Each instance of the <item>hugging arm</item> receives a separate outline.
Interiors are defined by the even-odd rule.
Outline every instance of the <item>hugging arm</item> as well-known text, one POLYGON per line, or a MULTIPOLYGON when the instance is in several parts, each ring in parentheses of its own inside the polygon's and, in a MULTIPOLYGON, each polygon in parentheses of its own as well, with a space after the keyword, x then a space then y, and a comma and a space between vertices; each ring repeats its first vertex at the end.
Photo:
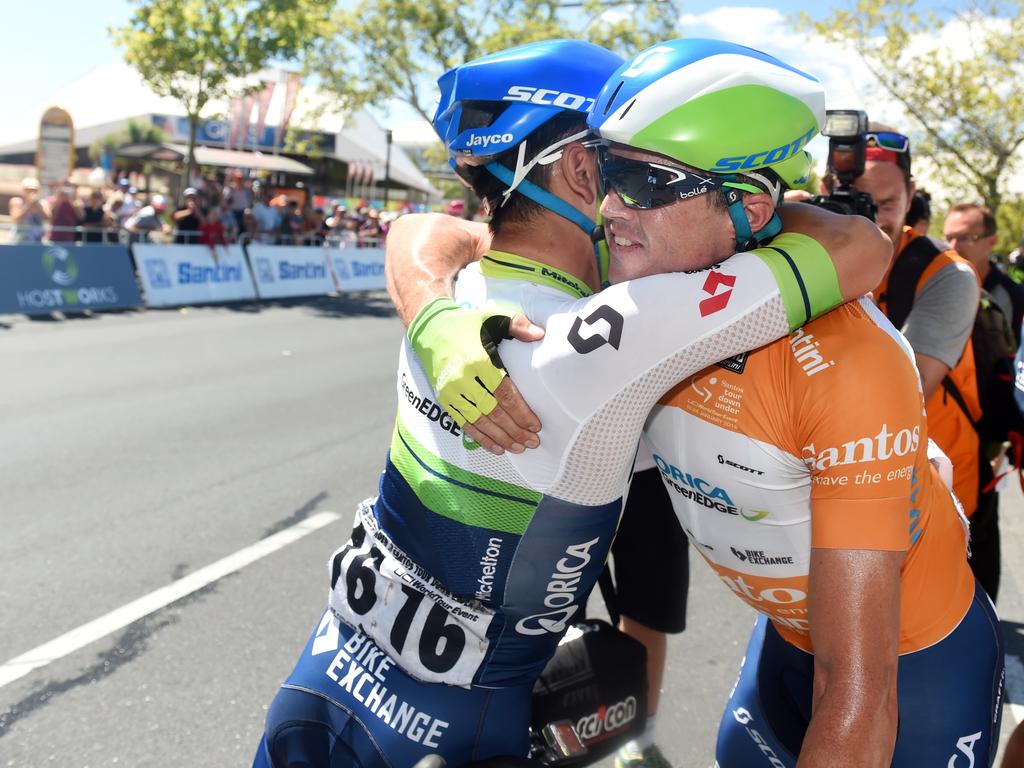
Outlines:
MULTIPOLYGON (((405 325, 418 321, 455 325, 454 315, 462 315, 459 327, 478 328, 490 313, 464 314, 474 312, 442 304, 453 295, 454 278, 460 269, 485 254, 491 242, 486 226, 438 214, 407 215, 395 221, 388 239, 386 265, 388 290, 405 325), (429 304, 433 312, 421 313, 429 304)), ((479 407, 473 417, 462 419, 470 435, 486 448, 498 453, 505 449, 517 452, 532 446, 541 423, 519 395, 510 379, 488 358, 469 331, 454 332, 446 327, 434 335, 440 345, 467 344, 477 348, 464 353, 475 356, 474 364, 464 366, 471 376, 456 372, 455 381, 434 382, 457 391, 468 396, 479 407), (490 388, 479 386, 477 380, 501 383, 490 388)), ((785 231, 803 234, 818 242, 833 260, 840 296, 847 302, 873 289, 882 279, 892 255, 892 243, 871 221, 857 216, 841 216, 801 203, 785 203, 779 209, 785 231)), ((512 317, 509 336, 525 341, 537 340, 542 334, 521 314, 512 317)), ((417 354, 423 359, 423 346, 414 344, 417 354)), ((418 334, 416 338, 428 341, 431 334, 418 334)), ((452 371, 452 367, 438 364, 437 368, 452 371)))
POLYGON ((492 311, 480 311, 457 307, 451 300, 456 275, 465 266, 479 259, 490 247, 491 237, 486 225, 440 214, 411 214, 395 220, 387 238, 385 269, 388 291, 404 324, 409 328, 409 339, 429 374, 433 371, 446 373, 444 381, 431 376, 441 403, 474 440, 490 451, 500 454, 506 449, 517 453, 539 444, 540 422, 496 359, 496 344, 507 337, 531 342, 544 336, 521 312, 506 322, 492 311))

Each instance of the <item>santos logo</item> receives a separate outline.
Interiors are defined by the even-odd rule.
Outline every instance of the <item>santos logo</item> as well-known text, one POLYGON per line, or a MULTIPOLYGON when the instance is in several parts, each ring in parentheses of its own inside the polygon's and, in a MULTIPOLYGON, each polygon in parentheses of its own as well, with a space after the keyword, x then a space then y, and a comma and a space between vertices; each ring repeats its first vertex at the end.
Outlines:
POLYGON ((886 460, 894 456, 901 457, 918 450, 920 443, 920 426, 915 426, 913 430, 903 429, 894 433, 889 431, 887 424, 883 424, 878 434, 873 437, 866 437, 846 442, 837 448, 831 447, 819 451, 813 443, 802 448, 803 460, 810 469, 824 470, 836 465, 844 465, 869 462, 877 460, 886 460))
POLYGON ((514 142, 514 136, 510 133, 502 133, 504 134, 476 135, 470 136, 467 142, 467 146, 472 147, 480 147, 485 148, 493 144, 510 144, 514 142))
POLYGON ((571 110, 584 111, 591 108, 596 100, 575 94, 547 89, 539 89, 529 86, 511 86, 502 100, 525 102, 558 107, 571 110))
POLYGON ((516 631, 525 635, 538 635, 563 632, 572 616, 577 612, 579 606, 574 603, 582 571, 591 559, 589 551, 601 539, 595 538, 587 542, 571 545, 565 551, 566 556, 558 560, 547 587, 544 605, 553 610, 523 618, 516 624, 516 631))
POLYGON ((580 718, 576 724, 576 730, 583 741, 591 741, 603 735, 609 735, 625 727, 635 719, 637 711, 637 701, 632 695, 623 700, 608 707, 602 706, 595 712, 580 718))

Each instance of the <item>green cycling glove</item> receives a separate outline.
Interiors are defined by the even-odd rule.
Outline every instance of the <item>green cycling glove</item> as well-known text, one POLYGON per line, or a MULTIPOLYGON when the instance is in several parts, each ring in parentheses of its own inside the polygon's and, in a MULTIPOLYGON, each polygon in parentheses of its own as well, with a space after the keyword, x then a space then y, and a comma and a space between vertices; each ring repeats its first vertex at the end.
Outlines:
POLYGON ((434 300, 421 309, 408 328, 408 338, 438 396, 440 403, 460 427, 492 412, 497 404, 493 393, 506 374, 496 348, 502 339, 509 338, 510 317, 498 311, 466 308, 457 304, 450 298, 443 297, 434 300))

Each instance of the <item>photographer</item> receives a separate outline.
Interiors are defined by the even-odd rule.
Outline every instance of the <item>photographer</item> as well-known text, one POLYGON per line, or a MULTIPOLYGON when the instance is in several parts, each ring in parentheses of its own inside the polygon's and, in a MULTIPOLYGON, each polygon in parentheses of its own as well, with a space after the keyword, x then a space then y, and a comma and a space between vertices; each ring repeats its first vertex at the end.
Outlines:
POLYGON ((968 516, 974 515, 979 495, 979 441, 972 422, 980 417, 973 351, 970 338, 979 302, 979 286, 972 266, 952 250, 941 250, 927 237, 918 235, 904 224, 916 190, 911 174, 910 139, 887 126, 871 122, 845 141, 861 159, 843 173, 835 172, 849 157, 837 155, 833 138, 828 172, 823 184, 833 197, 847 195, 852 207, 861 206, 861 214, 873 207, 875 221, 893 243, 894 262, 875 295, 881 309, 903 333, 913 350, 926 402, 928 434, 950 458, 954 467, 954 489, 968 516), (902 280, 901 275, 920 274, 898 297, 889 290, 902 280), (947 380, 961 394, 962 407, 943 382, 947 380))

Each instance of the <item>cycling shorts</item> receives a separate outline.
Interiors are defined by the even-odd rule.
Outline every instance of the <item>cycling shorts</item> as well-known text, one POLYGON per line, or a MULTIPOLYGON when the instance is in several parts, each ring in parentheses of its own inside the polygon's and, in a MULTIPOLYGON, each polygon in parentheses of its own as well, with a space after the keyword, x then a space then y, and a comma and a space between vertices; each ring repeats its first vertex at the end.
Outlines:
POLYGON ((408 768, 427 755, 440 754, 451 768, 496 755, 526 755, 529 748, 530 686, 498 689, 464 688, 419 681, 406 674, 387 654, 361 632, 342 623, 328 610, 323 616, 294 669, 277 694, 268 712, 263 739, 253 764, 254 768, 284 768, 291 765, 337 768, 408 768))
MULTIPOLYGON (((989 767, 998 748, 1003 686, 1003 646, 1000 625, 990 600, 977 583, 970 609, 953 632, 933 646, 900 656, 898 668, 898 700, 899 722, 892 768, 918 768, 923 765, 953 768, 989 767)), ((811 715, 814 656, 784 641, 764 615, 759 614, 738 680, 720 724, 716 753, 719 768, 793 768, 811 715)))
POLYGON ((622 518, 612 547, 617 607, 620 613, 652 629, 666 633, 679 633, 684 631, 689 577, 688 544, 658 470, 653 468, 634 472, 622 518))

